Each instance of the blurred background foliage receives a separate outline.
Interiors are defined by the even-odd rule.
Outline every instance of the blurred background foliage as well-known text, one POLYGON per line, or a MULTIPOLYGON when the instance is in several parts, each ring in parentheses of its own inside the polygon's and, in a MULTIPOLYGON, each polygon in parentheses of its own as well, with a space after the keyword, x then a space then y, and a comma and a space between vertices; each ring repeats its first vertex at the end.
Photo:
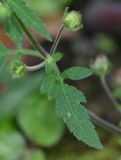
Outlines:
MULTIPOLYGON (((55 107, 54 102, 47 99, 46 95, 40 95, 40 85, 44 75, 44 73, 39 71, 34 73, 27 73, 24 78, 17 80, 12 80, 6 68, 3 73, 0 70, 0 160, 98 160, 121 160, 121 135, 110 134, 102 129, 97 128, 100 137, 105 148, 101 151, 98 151, 91 149, 75 139, 66 128, 62 120, 56 116, 55 107)), ((83 16, 84 30, 77 33, 64 32, 58 50, 64 53, 63 61, 58 63, 61 70, 70 66, 77 65, 82 65, 89 66, 91 60, 95 58, 98 54, 103 53, 108 56, 112 64, 112 70, 109 74, 107 79, 113 91, 113 95, 121 102, 121 67, 120 62, 121 56, 120 51, 121 53, 121 1, 111 0, 33 0, 25 0, 28 6, 34 10, 42 19, 44 19, 48 29, 51 33, 52 37, 55 37, 56 33, 61 22, 61 17, 66 6, 68 6, 72 9, 79 10, 82 12, 83 16)), ((104 93, 100 83, 97 77, 94 76, 84 81, 75 83, 69 82, 81 89, 85 92, 87 96, 89 109, 91 109, 106 120, 119 126, 120 126, 121 114, 115 114, 110 107, 111 105, 108 99, 104 93)), ((0 33, 0 39, 8 48, 15 48, 14 44, 12 43, 4 33, 1 24, 0 33)), ((23 60, 26 64, 33 65, 39 63, 39 59, 29 56, 24 56, 23 60)), ((35 33, 34 33, 36 37, 44 47, 48 50, 50 49, 50 43, 44 40, 35 33)), ((30 44, 23 38, 23 45, 27 48, 32 48, 30 44)))
POLYGON ((40 0, 42 1, 38 0, 33 1, 31 0, 26 0, 28 6, 31 8, 41 16, 47 16, 45 17, 52 16, 53 16, 59 12, 61 12, 65 6, 69 5, 72 1, 73 0, 55 0, 57 1, 53 0, 40 0))

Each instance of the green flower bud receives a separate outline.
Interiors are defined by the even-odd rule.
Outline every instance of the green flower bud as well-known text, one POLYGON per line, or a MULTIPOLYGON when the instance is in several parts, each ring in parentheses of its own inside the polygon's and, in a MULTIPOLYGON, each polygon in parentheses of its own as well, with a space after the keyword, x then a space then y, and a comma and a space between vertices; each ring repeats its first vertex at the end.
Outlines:
POLYGON ((66 10, 64 14, 63 21, 64 24, 66 28, 72 31, 76 31, 83 27, 82 20, 82 16, 79 12, 73 11, 69 12, 66 10))
POLYGON ((110 70, 110 66, 111 66, 109 61, 107 57, 106 56, 102 54, 103 55, 99 55, 91 65, 91 67, 95 74, 100 75, 98 76, 106 75, 110 70))
POLYGON ((0 19, 4 19, 10 17, 11 13, 10 9, 6 3, 1 3, 0 1, 0 19))
POLYGON ((25 66, 26 65, 21 62, 14 62, 10 64, 9 67, 9 71, 12 76, 12 79, 15 79, 20 78, 24 76, 26 70, 25 66))

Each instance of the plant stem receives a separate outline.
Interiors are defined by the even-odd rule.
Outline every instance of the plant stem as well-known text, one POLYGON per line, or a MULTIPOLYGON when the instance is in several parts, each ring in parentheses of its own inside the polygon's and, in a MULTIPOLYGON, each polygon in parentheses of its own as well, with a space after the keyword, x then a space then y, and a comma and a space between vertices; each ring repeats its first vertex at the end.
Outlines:
POLYGON ((115 133, 121 134, 121 128, 117 127, 117 126, 106 121, 98 116, 92 112, 88 110, 87 111, 91 118, 93 122, 102 128, 105 128, 103 129, 111 131, 115 133))
MULTIPOLYGON (((62 25, 59 31, 53 44, 51 50, 50 55, 55 52, 56 49, 58 44, 61 37, 61 35, 64 29, 64 25, 63 27, 62 25)), ((26 66, 26 70, 29 71, 35 71, 40 69, 44 66, 45 62, 43 62, 39 64, 34 66, 26 66)), ((27 29, 24 24, 24 32, 27 33, 27 36, 33 45, 33 38, 31 34, 27 29), (26 28, 27 32, 25 30, 26 28), (29 36, 28 34, 29 32, 29 36)), ((59 69, 58 69, 56 64, 54 64, 57 70, 59 71, 59 69)), ((35 45, 35 41, 34 39, 34 43, 35 45)), ((50 54, 46 54, 47 56, 50 54)), ((22 25, 23 27, 23 24, 22 25)))
POLYGON ((32 34, 31 34, 25 25, 19 17, 14 13, 13 14, 16 19, 18 23, 21 27, 23 30, 25 34, 31 43, 35 48, 35 49, 39 51, 40 55, 41 58, 44 59, 45 59, 45 58, 48 54, 48 52, 42 47, 41 46, 38 41, 36 41, 32 34))
POLYGON ((55 52, 61 37, 63 31, 65 27, 65 26, 62 25, 56 37, 51 49, 50 54, 53 54, 55 52))
POLYGON ((113 97, 111 90, 110 90, 106 81, 106 80, 105 76, 101 76, 100 79, 102 86, 104 89, 107 95, 115 108, 119 111, 118 108, 119 104, 117 100, 113 97))
POLYGON ((45 64, 45 61, 41 62, 40 64, 32 66, 26 66, 26 71, 31 71, 29 72, 34 71, 41 69, 45 64))

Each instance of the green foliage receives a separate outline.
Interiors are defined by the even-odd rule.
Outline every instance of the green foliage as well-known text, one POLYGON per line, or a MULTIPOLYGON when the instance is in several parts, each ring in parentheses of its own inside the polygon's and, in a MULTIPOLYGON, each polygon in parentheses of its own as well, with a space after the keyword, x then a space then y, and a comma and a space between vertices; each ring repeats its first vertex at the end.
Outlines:
POLYGON ((22 153, 24 152, 25 146, 24 140, 23 138, 18 132, 14 131, 8 132, 4 131, 0 131, 0 159, 3 160, 16 160, 20 158, 22 153))
POLYGON ((47 74, 51 74, 53 71, 53 62, 54 62, 52 57, 50 56, 49 55, 45 61, 45 71, 47 74))
POLYGON ((100 144, 99 139, 97 135, 95 129, 94 131, 94 127, 89 120, 89 118, 85 109, 80 103, 81 102, 85 101, 85 100, 82 96, 79 91, 74 88, 70 86, 63 85, 62 88, 63 95, 62 93, 57 99, 57 112, 59 116, 63 117, 63 118, 70 130, 75 136, 78 140, 82 140, 82 141, 90 146, 95 147, 93 148, 101 149, 102 147, 101 142, 100 144))
POLYGON ((45 70, 47 74, 51 74, 53 71, 53 63, 57 62, 62 59, 63 55, 61 54, 63 53, 57 52, 55 53, 50 56, 50 55, 46 58, 45 63, 45 70))
POLYGON ((36 11, 39 15, 44 16, 56 16, 54 15, 58 13, 58 12, 60 13, 63 9, 64 6, 66 6, 72 2, 72 0, 55 0, 57 1, 53 0, 40 0, 42 1, 38 0, 34 0, 36 1, 30 0, 25 0, 25 1, 29 7, 36 11))
POLYGON ((0 45, 0 59, 5 58, 8 56, 13 55, 20 55, 20 56, 24 55, 28 55, 33 56, 40 57, 40 56, 39 52, 33 50, 23 49, 17 49, 13 50, 7 49, 1 42, 0 45))
POLYGON ((10 132, 14 130, 15 130, 15 128, 13 124, 11 119, 9 118, 3 118, 5 119, 1 119, 0 122, 1 126, 0 127, 0 133, 1 131, 4 132, 2 131, 6 132, 10 132))
MULTIPOLYGON (((57 75, 55 76, 51 75, 45 78, 42 83, 41 86, 41 92, 46 93, 47 93, 48 97, 52 99, 56 99, 56 106, 57 114, 64 119, 64 122, 68 124, 67 125, 70 130, 75 136, 78 140, 82 140, 84 142, 88 145, 98 149, 101 149, 102 147, 93 125, 90 121, 87 113, 85 108, 81 105, 80 106, 80 102, 86 102, 86 99, 83 93, 75 88, 64 83, 61 74, 56 69, 57 75)), ((66 74, 63 73, 62 75, 66 75, 65 78, 70 78, 74 80, 77 79, 82 79, 92 74, 92 73, 89 69, 77 67, 73 68, 71 68, 65 71, 66 74), (75 71, 76 69, 76 73, 75 71), (78 72, 79 70, 79 74, 78 72)))
POLYGON ((10 77, 6 79, 1 77, 0 76, 0 81, 5 84, 9 84, 9 86, 5 91, 0 97, 0 120, 5 117, 10 117, 14 115, 15 113, 19 108, 18 106, 22 103, 25 98, 32 93, 32 91, 38 90, 37 89, 41 82, 42 77, 43 79, 43 74, 42 72, 40 76, 40 74, 30 75, 25 76, 24 78, 10 81, 10 77))
POLYGON ((10 55, 14 56, 18 56, 21 57, 23 55, 28 55, 33 56, 40 57, 40 53, 36 51, 32 50, 24 49, 17 49, 13 50, 7 49, 1 42, 0 44, 0 63, 1 61, 0 67, 0 71, 2 71, 4 69, 5 65, 4 65, 7 60, 7 56, 12 56, 10 55))
POLYGON ((57 79, 58 78, 54 75, 49 75, 51 76, 48 76, 42 81, 41 86, 41 92, 44 93, 49 93, 53 87, 57 79))
MULTIPOLYGON (((68 85, 63 81, 66 79, 77 80, 81 80, 88 77, 92 74, 92 70, 82 67, 73 67, 68 69, 61 73, 56 63, 58 61, 62 58, 62 54, 58 52, 50 54, 43 49, 40 45, 38 41, 32 36, 31 32, 29 32, 28 27, 30 27, 48 39, 51 40, 50 36, 42 22, 39 19, 26 5, 23 0, 6 0, 6 4, 7 3, 12 13, 10 19, 3 21, 6 32, 9 36, 17 45, 19 49, 15 50, 9 50, 5 48, 3 44, 0 44, 0 60, 5 60, 6 56, 13 55, 20 58, 23 54, 27 54, 41 57, 44 60, 46 76, 41 85, 41 92, 48 95, 48 99, 45 95, 36 94, 29 97, 26 96, 31 94, 31 90, 36 88, 40 82, 43 76, 43 72, 41 75, 32 78, 30 77, 28 81, 25 82, 23 77, 22 82, 18 81, 14 81, 14 85, 9 90, 9 94, 4 97, 3 94, 0 100, 1 107, 0 108, 0 118, 8 116, 12 116, 17 111, 15 107, 20 108, 16 118, 21 128, 26 135, 35 143, 44 147, 50 147, 56 144, 60 139, 63 133, 64 128, 64 124, 60 118, 61 117, 64 121, 67 125, 69 129, 74 135, 77 139, 82 141, 88 145, 97 149, 102 149, 102 144, 101 144, 94 127, 90 120, 86 110, 81 103, 85 103, 86 101, 85 95, 74 87, 68 85), (23 49, 21 43, 21 39, 22 29, 34 47, 39 51, 39 56, 37 52, 31 51, 23 49), (56 117, 56 113, 57 112, 60 117, 56 117), (25 97, 26 101, 22 103, 22 102, 25 97), (55 104, 56 102, 56 111, 55 113, 55 104), (12 104, 8 103, 12 100, 12 104), (15 88, 17 84, 18 88, 15 88), (49 100, 55 100, 55 102, 49 100)), ((70 12, 66 12, 63 20, 65 27, 71 30, 75 31, 82 27, 82 19, 81 14, 75 11, 70 12)), ((23 71, 25 71, 26 67, 23 63, 14 62, 15 66, 9 67, 12 71, 13 77, 19 77, 23 75, 23 71)), ((55 51, 58 44, 61 33, 64 29, 63 25, 52 47, 53 52, 55 51)), ((40 154, 34 152, 32 156, 38 157, 40 154)))
POLYGON ((82 67, 73 67, 71 68, 70 68, 66 70, 62 73, 64 79, 81 80, 90 76, 91 74, 92 76, 92 70, 82 67))
POLYGON ((9 6, 16 15, 26 24, 28 25, 26 26, 31 26, 34 30, 42 35, 48 39, 51 40, 51 38, 48 32, 43 24, 34 12, 31 11, 33 10, 31 10, 25 5, 23 1, 19 0, 7 0, 7 2, 9 6))
POLYGON ((39 145, 46 147, 50 147, 56 144, 60 139, 63 133, 64 129, 64 125, 62 121, 56 114, 54 104, 53 102, 48 101, 47 97, 44 95, 35 94, 31 96, 30 97, 26 98, 26 100, 22 105, 19 112, 17 118, 21 128, 32 141, 39 145))
POLYGON ((27 155, 25 159, 23 160, 46 160, 46 156, 45 156, 44 152, 39 149, 40 150, 30 150, 28 154, 27 152, 27 155))
POLYGON ((52 54, 52 56, 51 56, 54 62, 57 62, 63 58, 63 54, 59 52, 54 52, 56 53, 52 54))
POLYGON ((21 29, 16 20, 14 16, 12 14, 11 17, 8 18, 3 21, 4 28, 6 33, 11 39, 12 40, 17 44, 18 48, 21 48, 22 46, 22 33, 21 29))

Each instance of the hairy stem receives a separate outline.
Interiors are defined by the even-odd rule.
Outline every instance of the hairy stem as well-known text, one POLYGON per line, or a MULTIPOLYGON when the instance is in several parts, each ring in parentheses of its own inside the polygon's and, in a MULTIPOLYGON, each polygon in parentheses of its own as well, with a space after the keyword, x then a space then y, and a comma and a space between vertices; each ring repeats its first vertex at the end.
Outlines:
POLYGON ((111 90, 110 90, 106 81, 106 80, 105 76, 101 76, 100 79, 102 86, 104 89, 107 95, 115 108, 119 111, 118 108, 119 104, 117 100, 113 97, 111 90))
POLYGON ((62 25, 56 37, 51 49, 50 54, 53 54, 55 52, 58 45, 63 31, 65 27, 65 26, 62 25))
POLYGON ((35 48, 35 49, 39 51, 40 55, 41 58, 44 59, 45 59, 45 58, 48 54, 48 52, 42 47, 41 46, 37 40, 35 40, 35 39, 31 33, 29 31, 25 25, 19 17, 14 13, 13 14, 21 28, 22 28, 25 34, 31 43, 35 48))

